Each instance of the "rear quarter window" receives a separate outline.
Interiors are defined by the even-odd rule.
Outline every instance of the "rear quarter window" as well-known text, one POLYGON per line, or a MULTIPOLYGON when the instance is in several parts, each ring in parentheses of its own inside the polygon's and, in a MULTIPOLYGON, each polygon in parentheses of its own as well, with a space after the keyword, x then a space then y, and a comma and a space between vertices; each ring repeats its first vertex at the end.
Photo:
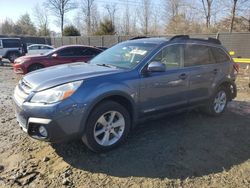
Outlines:
POLYGON ((6 48, 17 48, 21 47, 21 43, 20 40, 14 39, 4 39, 3 41, 2 39, 3 47, 6 48))
POLYGON ((222 63, 230 61, 230 59, 228 55, 221 49, 219 48, 213 47, 211 48, 212 50, 213 56, 214 56, 217 63, 222 63))
POLYGON ((215 63, 215 60, 212 54, 210 47, 205 45, 193 44, 186 44, 184 50, 184 66, 186 67, 202 65, 210 64, 215 63))

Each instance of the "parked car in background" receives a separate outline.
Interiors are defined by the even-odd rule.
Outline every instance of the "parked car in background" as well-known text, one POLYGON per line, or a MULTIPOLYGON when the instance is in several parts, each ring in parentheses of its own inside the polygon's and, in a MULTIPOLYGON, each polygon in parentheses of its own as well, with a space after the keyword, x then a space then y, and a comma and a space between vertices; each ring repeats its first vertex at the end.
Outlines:
POLYGON ((14 72, 18 74, 25 74, 32 71, 47 67, 64 64, 66 63, 81 62, 86 62, 88 61, 103 51, 101 49, 89 46, 79 45, 67 45, 69 46, 64 46, 53 50, 47 53, 42 55, 24 56, 16 59, 13 66, 14 68, 14 72))
POLYGON ((0 56, 2 56, 2 58, 10 59, 8 60, 13 63, 15 59, 23 55, 27 52, 27 48, 26 44, 22 42, 20 38, 0 38, 0 56))
POLYGON ((53 67, 45 70, 39 70, 25 76, 16 87, 14 94, 17 120, 24 131, 33 138, 45 141, 56 142, 74 138, 80 138, 88 148, 96 152, 106 151, 112 149, 122 143, 137 122, 150 117, 157 117, 161 114, 198 107, 202 108, 209 114, 213 116, 220 116, 225 110, 228 102, 235 98, 237 93, 236 89, 234 69, 234 62, 226 50, 217 39, 194 39, 187 36, 176 36, 170 39, 158 38, 152 38, 132 40, 120 43, 106 50, 91 60, 88 64, 78 63, 53 67))
POLYGON ((33 45, 29 45, 27 48, 27 52, 28 51, 26 55, 35 55, 48 53, 48 52, 53 50, 55 48, 49 45, 41 44, 31 44, 33 45))

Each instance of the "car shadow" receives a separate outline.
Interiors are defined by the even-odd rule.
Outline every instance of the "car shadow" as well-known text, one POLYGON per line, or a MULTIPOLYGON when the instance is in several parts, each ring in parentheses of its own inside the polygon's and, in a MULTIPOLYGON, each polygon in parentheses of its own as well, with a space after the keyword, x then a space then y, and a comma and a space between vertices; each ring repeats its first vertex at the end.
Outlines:
POLYGON ((197 111, 193 111, 169 116, 138 125, 136 129, 131 133, 126 143, 114 150, 103 154, 95 154, 83 147, 80 141, 76 141, 63 144, 53 144, 52 146, 58 155, 62 157, 66 162, 75 168, 96 173, 104 173, 108 175, 119 177, 144 177, 155 178, 184 179, 188 177, 198 177, 231 169, 235 165, 241 164, 250 158, 250 102, 233 101, 225 113, 219 117, 210 117, 202 114, 197 111))

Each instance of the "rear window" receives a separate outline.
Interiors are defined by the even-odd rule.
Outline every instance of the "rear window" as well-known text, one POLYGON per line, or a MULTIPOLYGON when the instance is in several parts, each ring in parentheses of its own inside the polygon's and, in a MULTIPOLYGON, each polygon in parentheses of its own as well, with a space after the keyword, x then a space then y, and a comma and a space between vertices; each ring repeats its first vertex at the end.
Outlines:
POLYGON ((222 49, 213 47, 211 48, 212 50, 212 52, 215 58, 217 63, 222 63, 230 61, 230 58, 228 56, 222 49))
POLYGON ((187 67, 191 66, 204 65, 209 64, 216 63, 214 58, 213 57, 211 52, 210 47, 204 45, 190 44, 186 44, 184 50, 184 66, 187 67))
POLYGON ((3 47, 6 48, 16 48, 21 47, 21 43, 20 40, 16 39, 4 39, 3 41, 2 39, 3 47))

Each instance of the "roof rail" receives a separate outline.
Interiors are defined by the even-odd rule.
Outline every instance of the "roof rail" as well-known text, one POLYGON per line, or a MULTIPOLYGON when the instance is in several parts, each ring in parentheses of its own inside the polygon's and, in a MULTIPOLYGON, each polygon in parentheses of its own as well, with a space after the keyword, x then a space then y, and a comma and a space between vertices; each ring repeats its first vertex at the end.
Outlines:
POLYGON ((170 41, 180 39, 189 39, 189 35, 176 35, 171 38, 170 37, 170 41))
POLYGON ((134 37, 128 40, 134 40, 139 39, 148 38, 150 37, 144 36, 136 36, 138 37, 134 37))
POLYGON ((170 40, 170 41, 177 40, 189 40, 200 41, 207 42, 215 44, 221 44, 221 41, 219 39, 208 37, 208 39, 196 38, 190 38, 189 35, 175 35, 177 36, 173 36, 170 40))

